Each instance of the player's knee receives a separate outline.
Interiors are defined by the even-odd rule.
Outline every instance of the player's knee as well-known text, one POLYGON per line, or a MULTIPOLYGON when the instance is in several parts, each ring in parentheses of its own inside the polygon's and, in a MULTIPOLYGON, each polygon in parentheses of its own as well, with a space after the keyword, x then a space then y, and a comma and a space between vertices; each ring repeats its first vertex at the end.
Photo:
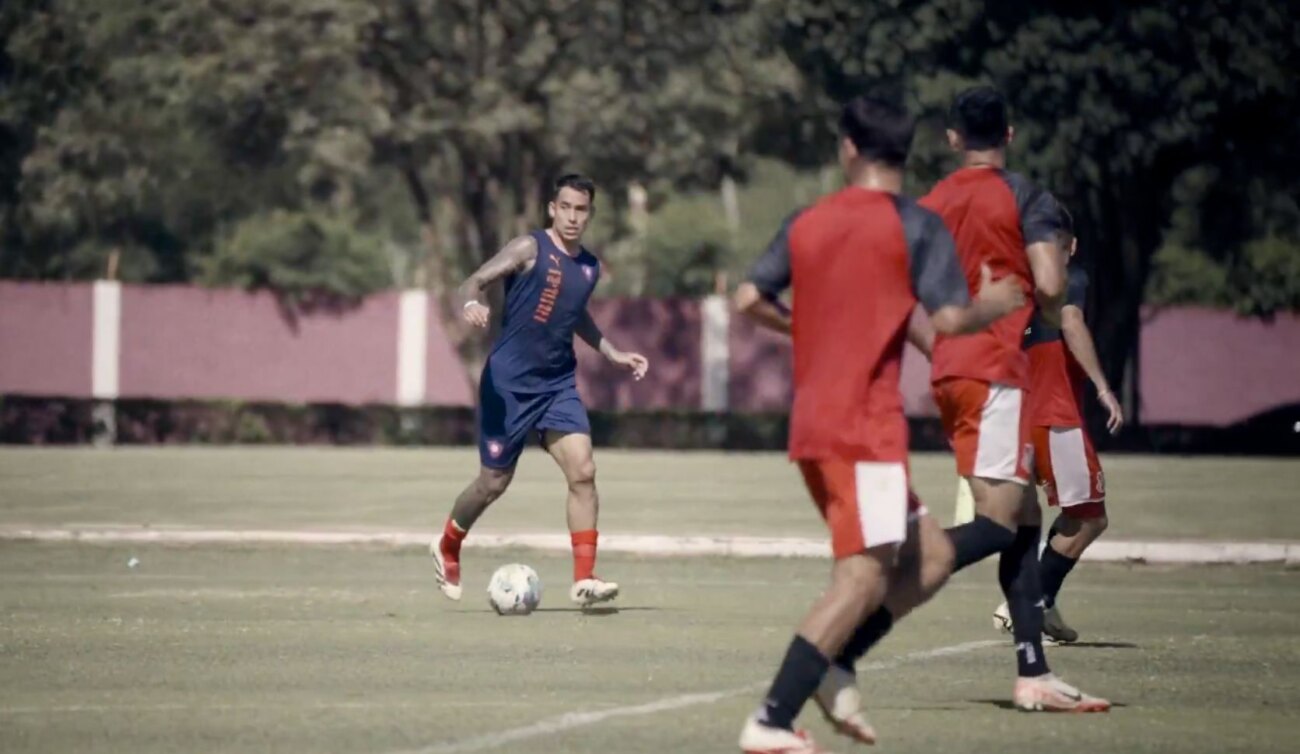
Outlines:
POLYGON ((508 489, 513 477, 513 471, 484 470, 480 475, 479 480, 480 489, 489 501, 497 499, 508 489))
POLYGON ((593 459, 589 458, 575 464, 570 470, 568 475, 569 485, 572 488, 585 488, 594 485, 596 474, 596 467, 593 459))

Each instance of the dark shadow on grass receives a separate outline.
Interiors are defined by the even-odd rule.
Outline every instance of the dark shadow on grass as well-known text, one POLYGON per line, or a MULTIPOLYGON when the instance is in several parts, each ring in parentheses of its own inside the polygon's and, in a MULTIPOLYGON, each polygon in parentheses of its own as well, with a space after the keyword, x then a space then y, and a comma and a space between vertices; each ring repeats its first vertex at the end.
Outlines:
MULTIPOLYGON (((1001 699, 977 699, 967 700, 972 704, 994 706, 1004 710, 1019 711, 1011 700, 1003 698, 1001 699)), ((1121 709, 1129 706, 1126 704, 1111 701, 1112 709, 1121 709)), ((1104 714, 1102 713, 1044 713, 1047 714, 1104 714)))
POLYGON ((1106 649, 1135 649, 1140 648, 1139 645, 1127 642, 1085 641, 1080 641, 1053 645, 1053 649, 1064 648, 1083 648, 1106 649))

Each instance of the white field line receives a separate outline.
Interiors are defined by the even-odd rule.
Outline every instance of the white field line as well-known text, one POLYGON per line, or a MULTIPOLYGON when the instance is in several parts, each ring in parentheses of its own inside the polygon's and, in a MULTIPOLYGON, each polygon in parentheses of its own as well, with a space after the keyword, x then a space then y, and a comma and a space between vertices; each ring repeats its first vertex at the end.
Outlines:
MULTIPOLYGON (((458 754, 495 748, 511 743, 564 732, 572 729, 590 726, 615 718, 644 716, 683 708, 715 703, 724 699, 759 691, 766 686, 763 682, 718 691, 688 694, 664 698, 643 704, 595 710, 572 712, 539 721, 529 725, 465 739, 437 744, 425 748, 396 752, 393 754, 458 754)), ((941 657, 962 654, 993 646, 1005 645, 1005 641, 985 640, 948 646, 906 654, 890 660, 869 663, 860 667, 860 671, 878 671, 941 657)))
MULTIPOLYGON (((238 545, 375 546, 394 548, 427 547, 434 533, 427 531, 354 531, 219 529, 168 527, 86 526, 73 528, 8 526, 0 526, 0 541, 72 542, 90 544, 238 545)), ((1193 564, 1300 563, 1300 542, 1162 541, 1101 540, 1089 548, 1083 557, 1089 561, 1167 564, 1193 564)), ((601 536, 601 552, 651 556, 776 557, 823 558, 830 554, 826 540, 792 537, 627 535, 607 534, 601 536)), ((470 536, 465 544, 472 549, 524 548, 567 553, 571 548, 568 533, 481 534, 470 536)))

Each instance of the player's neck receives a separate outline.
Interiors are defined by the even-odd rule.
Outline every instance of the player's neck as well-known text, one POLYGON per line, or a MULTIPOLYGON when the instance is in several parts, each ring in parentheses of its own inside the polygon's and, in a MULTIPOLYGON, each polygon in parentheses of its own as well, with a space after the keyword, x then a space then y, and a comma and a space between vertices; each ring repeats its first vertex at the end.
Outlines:
POLYGON ((992 149, 988 150, 971 150, 963 153, 963 168, 983 168, 1004 169, 1006 165, 1006 155, 1004 149, 992 149))
POLYGON ((547 228, 545 232, 556 247, 562 250, 571 257, 577 257, 581 252, 581 247, 580 238, 570 242, 566 241, 552 228, 547 228))
POLYGON ((848 177, 849 185, 868 190, 886 192, 896 194, 901 193, 903 185, 903 170, 878 163, 871 162, 855 164, 850 170, 848 177))

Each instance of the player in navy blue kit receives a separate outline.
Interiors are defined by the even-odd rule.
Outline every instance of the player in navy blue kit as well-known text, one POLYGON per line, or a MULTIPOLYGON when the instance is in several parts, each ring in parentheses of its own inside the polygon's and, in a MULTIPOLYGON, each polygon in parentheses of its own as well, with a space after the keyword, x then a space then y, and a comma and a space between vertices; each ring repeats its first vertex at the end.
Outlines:
POLYGON ((461 599, 460 546, 471 526, 508 487, 523 449, 535 433, 561 469, 568 485, 567 514, 574 559, 574 583, 569 597, 584 606, 613 599, 618 593, 618 584, 595 577, 598 501, 588 415, 576 388, 575 334, 639 381, 649 369, 645 356, 621 351, 605 338, 587 311, 587 303, 600 277, 600 261, 580 244, 593 210, 595 187, 589 179, 571 173, 556 180, 548 208, 552 227, 513 239, 461 286, 464 319, 473 326, 487 327, 491 311, 480 299, 486 286, 502 278, 505 284, 505 309, 501 332, 485 365, 480 384, 479 429, 480 473, 456 500, 441 537, 430 549, 440 590, 453 601, 461 599))

